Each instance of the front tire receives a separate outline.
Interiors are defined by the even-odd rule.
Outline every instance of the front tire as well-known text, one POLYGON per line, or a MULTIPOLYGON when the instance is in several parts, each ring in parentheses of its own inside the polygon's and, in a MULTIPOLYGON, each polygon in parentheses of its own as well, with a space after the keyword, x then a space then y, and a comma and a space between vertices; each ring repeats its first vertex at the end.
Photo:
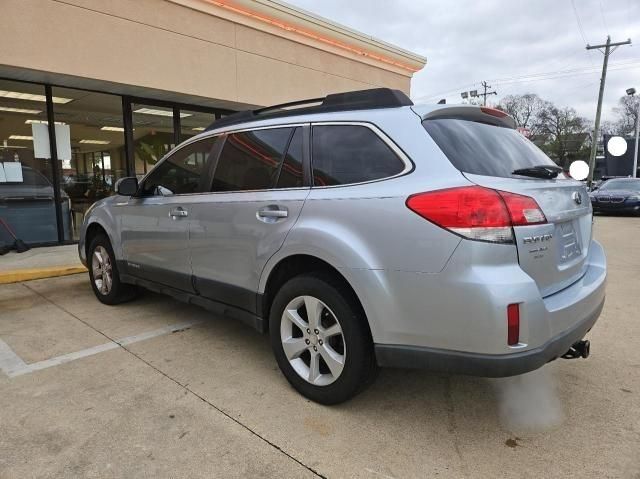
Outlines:
POLYGON ((271 308, 269 322, 271 342, 278 365, 289 382, 302 395, 318 403, 329 405, 346 401, 360 392, 375 379, 377 368, 372 341, 364 313, 353 293, 331 275, 323 273, 312 273, 295 277, 283 285, 276 295, 271 308))
POLYGON ((119 273, 112 248, 109 240, 105 235, 101 234, 94 237, 89 244, 88 253, 88 259, 89 275, 92 288, 98 300, 105 304, 112 305, 118 304, 132 299, 137 296, 138 291, 136 286, 123 283, 120 280, 119 273))

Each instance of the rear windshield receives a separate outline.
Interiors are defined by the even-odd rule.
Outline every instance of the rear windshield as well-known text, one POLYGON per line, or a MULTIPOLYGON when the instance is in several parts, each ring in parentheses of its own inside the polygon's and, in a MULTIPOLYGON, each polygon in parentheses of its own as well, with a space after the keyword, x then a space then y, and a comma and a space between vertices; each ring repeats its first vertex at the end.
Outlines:
MULTIPOLYGON (((473 121, 449 118, 423 120, 423 126, 436 143, 456 168, 467 173, 498 177, 509 177, 526 178, 522 176, 512 174, 513 170, 542 165, 557 165, 530 141, 517 131, 509 128, 496 126, 473 121)), ((558 178, 565 178, 561 173, 558 178)))
POLYGON ((612 179, 603 183, 600 188, 601 191, 627 190, 640 192, 640 180, 634 179, 612 179))

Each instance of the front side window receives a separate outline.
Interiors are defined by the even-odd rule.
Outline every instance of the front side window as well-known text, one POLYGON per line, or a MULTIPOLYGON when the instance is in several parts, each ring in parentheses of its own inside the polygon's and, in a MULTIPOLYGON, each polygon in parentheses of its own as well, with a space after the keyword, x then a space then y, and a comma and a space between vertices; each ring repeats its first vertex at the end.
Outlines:
POLYGON ((212 191, 217 192, 270 189, 274 187, 277 181, 281 163, 286 149, 293 132, 293 128, 274 128, 268 129, 241 132, 229 134, 219 158, 213 178, 212 191))
POLYGON ((212 137, 198 141, 179 149, 159 164, 151 173, 144 183, 142 190, 144 195, 160 195, 189 194, 201 191, 201 182, 206 173, 206 166, 218 138, 212 137))
POLYGON ((401 160, 381 138, 368 127, 355 125, 315 125, 312 131, 312 161, 314 186, 324 186, 350 184, 376 180, 390 177, 401 173, 405 166, 401 160))

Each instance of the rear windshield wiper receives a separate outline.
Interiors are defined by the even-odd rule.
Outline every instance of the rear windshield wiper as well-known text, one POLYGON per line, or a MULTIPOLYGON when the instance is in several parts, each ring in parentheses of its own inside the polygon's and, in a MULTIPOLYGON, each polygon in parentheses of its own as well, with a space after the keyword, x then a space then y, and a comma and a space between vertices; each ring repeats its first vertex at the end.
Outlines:
POLYGON ((539 165, 535 166, 529 167, 513 170, 512 174, 527 176, 546 179, 552 179, 557 177, 559 173, 563 171, 561 167, 554 165, 539 165))

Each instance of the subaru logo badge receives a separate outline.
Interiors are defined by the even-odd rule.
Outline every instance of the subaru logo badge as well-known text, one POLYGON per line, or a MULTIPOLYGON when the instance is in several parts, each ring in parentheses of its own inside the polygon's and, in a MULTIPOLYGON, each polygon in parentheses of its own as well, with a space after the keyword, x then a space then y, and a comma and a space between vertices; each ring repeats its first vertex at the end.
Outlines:
POLYGON ((576 204, 580 205, 582 202, 582 197, 580 193, 576 191, 574 193, 573 191, 572 197, 576 204))

